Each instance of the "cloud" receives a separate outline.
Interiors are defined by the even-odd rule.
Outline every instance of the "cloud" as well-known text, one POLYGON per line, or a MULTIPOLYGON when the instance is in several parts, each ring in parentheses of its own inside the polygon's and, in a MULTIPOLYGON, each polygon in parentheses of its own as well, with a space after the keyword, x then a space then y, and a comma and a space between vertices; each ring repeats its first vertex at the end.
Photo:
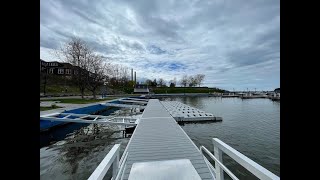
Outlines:
POLYGON ((179 71, 187 69, 187 66, 181 63, 177 62, 172 62, 166 61, 168 62, 161 62, 154 64, 145 64, 145 67, 148 68, 153 68, 158 69, 160 68, 166 71, 179 71))
POLYGON ((154 45, 149 45, 151 46, 147 46, 149 47, 147 48, 150 53, 153 54, 162 54, 166 53, 166 51, 161 49, 161 48, 154 45))
POLYGON ((157 0, 153 1, 145 0, 111 0, 107 1, 99 0, 95 1, 73 0, 66 1, 62 0, 40 0, 40 57, 49 61, 59 60, 50 54, 51 50, 57 48, 73 36, 77 36, 83 39, 97 52, 111 59, 115 62, 133 68, 137 73, 137 78, 145 79, 162 78, 168 81, 175 77, 179 80, 183 75, 206 74, 204 85, 229 89, 236 88, 243 89, 253 87, 258 88, 273 89, 280 86, 280 5, 278 0, 240 0, 236 1, 222 0, 157 0))

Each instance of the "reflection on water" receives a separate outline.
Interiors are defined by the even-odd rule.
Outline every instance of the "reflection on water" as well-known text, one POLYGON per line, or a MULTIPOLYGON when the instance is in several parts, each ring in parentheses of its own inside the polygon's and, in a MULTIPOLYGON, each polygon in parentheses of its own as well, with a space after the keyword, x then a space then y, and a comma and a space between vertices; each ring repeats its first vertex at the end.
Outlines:
MULTIPOLYGON (((252 99, 242 100, 238 98, 198 97, 179 97, 175 98, 163 98, 167 100, 176 100, 223 118, 223 122, 211 123, 190 123, 181 126, 197 146, 203 145, 213 153, 212 137, 217 137, 229 145, 280 177, 280 102, 272 101, 268 99, 252 99)), ((114 144, 121 143, 120 155, 122 154, 130 138, 122 138, 122 126, 100 125, 95 125, 91 124, 83 127, 74 128, 67 137, 51 145, 47 145, 40 149, 40 179, 87 179, 113 146, 114 144)), ((222 158, 226 165, 235 175, 241 179, 255 179, 243 168, 226 156, 222 158)), ((118 116, 127 115, 135 117, 136 110, 125 109, 116 111, 111 115, 118 116)), ((229 179, 226 174, 224 179, 229 179)))
MULTIPOLYGON (((123 138, 122 131, 125 127, 116 125, 88 124, 83 125, 76 123, 70 124, 70 126, 73 126, 72 132, 65 136, 67 137, 53 144, 40 148, 40 179, 87 179, 103 159, 108 153, 114 144, 121 144, 120 149, 120 157, 124 151, 129 140, 129 138, 123 138)), ((136 109, 124 109, 120 110, 117 110, 112 113, 104 112, 100 112, 100 115, 121 116, 127 115, 134 117, 142 113, 138 113, 136 109)), ((111 177, 111 173, 107 173, 106 178, 111 177)), ((56 132, 60 130, 65 131, 62 129, 56 129, 56 132)))
MULTIPOLYGON (((66 138, 67 134, 74 132, 76 130, 80 129, 80 128, 88 126, 90 124, 82 123, 68 123, 61 126, 54 128, 53 128, 49 131, 41 132, 40 135, 40 148, 47 146, 63 139, 66 138)), ((98 112, 106 116, 115 113, 120 109, 116 107, 108 107, 98 112)))
MULTIPOLYGON (((198 107, 198 109, 203 109, 204 105, 200 98, 196 97, 188 98, 180 98, 182 97, 178 98, 180 102, 181 102, 185 104, 187 104, 194 107, 198 107)), ((167 97, 165 98, 160 98, 160 100, 165 101, 176 101, 177 99, 177 97, 167 97)))
MULTIPOLYGON (((242 100, 239 98, 202 97, 201 97, 178 97, 169 99, 184 103, 223 118, 222 122, 206 124, 202 124, 198 123, 194 124, 185 124, 182 127, 197 146, 203 145, 213 153, 213 149, 212 138, 217 137, 226 143, 277 175, 280 176, 280 102, 272 101, 269 99, 250 99, 242 100)), ((250 175, 250 173, 226 156, 222 157, 227 167, 241 179, 257 179, 250 175)))
POLYGON ((122 127, 116 126, 90 124, 90 125, 82 128, 69 135, 67 138, 52 145, 40 149, 40 179, 87 179, 107 154, 114 144, 121 143, 121 148, 120 153, 122 154, 129 140, 122 137, 122 127))

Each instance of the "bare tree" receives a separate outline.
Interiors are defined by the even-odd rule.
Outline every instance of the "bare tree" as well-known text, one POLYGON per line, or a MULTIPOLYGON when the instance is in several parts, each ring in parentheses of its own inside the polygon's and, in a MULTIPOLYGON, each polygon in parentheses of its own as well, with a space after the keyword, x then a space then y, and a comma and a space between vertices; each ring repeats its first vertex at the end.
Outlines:
POLYGON ((176 85, 176 78, 174 78, 174 79, 169 81, 169 86, 171 87, 175 87, 176 85))
POLYGON ((115 65, 114 65, 110 63, 106 63, 106 66, 105 73, 107 77, 107 82, 111 85, 116 85, 115 71, 114 68, 115 70, 115 65))
POLYGON ((88 68, 88 62, 90 58, 92 55, 92 51, 89 47, 86 42, 85 42, 79 38, 75 37, 73 37, 73 38, 61 47, 59 53, 57 54, 60 58, 59 54, 63 56, 65 61, 71 64, 76 67, 73 70, 72 77, 73 79, 76 83, 81 93, 82 98, 84 98, 84 92, 86 88, 87 84, 87 77, 89 73, 88 68))
POLYGON ((110 84, 112 84, 114 86, 123 86, 128 85, 129 81, 129 68, 125 66, 117 64, 114 64, 108 63, 106 70, 106 73, 109 78, 110 76, 110 84))
POLYGON ((130 80, 129 75, 129 68, 125 66, 121 65, 120 64, 120 68, 119 72, 120 70, 119 76, 120 74, 120 78, 119 81, 120 79, 120 84, 123 86, 127 85, 129 82, 129 78, 130 80))
POLYGON ((91 91, 94 99, 96 98, 96 91, 98 88, 98 87, 102 85, 104 80, 105 80, 106 75, 105 74, 106 69, 106 65, 103 61, 103 57, 98 55, 91 55, 88 59, 88 63, 87 67, 88 67, 89 74, 87 77, 87 86, 86 86, 89 91, 91 91))
POLYGON ((146 84, 149 86, 153 85, 152 84, 152 80, 148 79, 145 81, 145 85, 146 84))
POLYGON ((197 85, 197 81, 195 77, 191 76, 190 75, 187 81, 189 85, 189 87, 193 87, 197 85))
POLYGON ((157 85, 157 80, 155 78, 152 83, 152 86, 156 87, 157 85))
POLYGON ((196 79, 197 83, 199 86, 199 88, 201 84, 205 77, 205 75, 203 74, 197 74, 195 77, 195 81, 196 79))
POLYGON ((112 85, 116 87, 119 86, 124 86, 128 85, 129 81, 129 69, 125 66, 109 63, 105 63, 104 60, 105 60, 103 56, 99 56, 93 53, 93 50, 89 47, 87 43, 79 38, 74 37, 59 49, 61 50, 54 52, 57 57, 71 64, 75 67, 74 69, 74 73, 72 73, 72 78, 79 88, 82 98, 84 97, 84 93, 85 89, 90 90, 93 94, 94 97, 96 97, 96 91, 99 86, 102 85, 103 81, 106 80, 112 85))
POLYGON ((186 75, 184 75, 180 81, 180 85, 186 87, 188 83, 188 76, 186 75))
POLYGON ((166 83, 164 79, 160 78, 158 81, 158 85, 161 87, 164 87, 162 86, 166 85, 166 83))

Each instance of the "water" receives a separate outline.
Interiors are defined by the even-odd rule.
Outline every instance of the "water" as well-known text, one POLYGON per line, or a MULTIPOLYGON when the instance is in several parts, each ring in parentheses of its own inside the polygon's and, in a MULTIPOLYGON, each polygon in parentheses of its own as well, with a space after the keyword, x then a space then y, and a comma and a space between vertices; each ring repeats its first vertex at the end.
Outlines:
MULTIPOLYGON (((58 141, 62 140, 66 138, 68 134, 73 132, 76 130, 80 129, 80 128, 88 126, 90 124, 82 123, 68 123, 66 124, 65 124, 55 128, 51 128, 51 130, 49 131, 45 131, 40 133, 40 148, 48 146, 58 141)), ((114 107, 107 107, 107 108, 100 110, 99 109, 100 115, 102 115, 107 116, 113 113, 117 113, 119 109, 120 108, 114 107)), ((72 113, 80 113, 78 112, 85 114, 88 112, 92 111, 92 108, 88 107, 90 108, 79 108, 79 109, 72 111, 74 110, 69 111, 72 113)))
MULTIPOLYGON (((60 180, 69 179, 87 179, 108 153, 114 144, 121 144, 120 149, 120 156, 122 155, 130 138, 124 138, 122 132, 124 128, 123 126, 111 125, 91 124, 71 123, 41 134, 40 135, 40 179, 60 180)), ((114 108, 112 109, 100 112, 100 115, 109 116, 107 115, 117 116, 137 114, 128 110, 116 110, 119 108, 114 108)), ((111 179, 111 170, 105 177, 105 179, 111 179)))
MULTIPOLYGON (((195 97, 178 97, 176 98, 162 98, 169 100, 176 100, 223 118, 223 122, 200 124, 185 124, 182 127, 197 146, 203 145, 213 153, 212 137, 217 137, 226 143, 277 175, 280 176, 280 102, 275 102, 268 99, 252 99, 242 100, 238 98, 195 97)), ((120 155, 122 154, 130 138, 123 138, 121 131, 124 127, 116 126, 86 125, 73 124, 65 127, 68 131, 61 129, 56 131, 63 134, 54 140, 55 144, 50 141, 44 143, 40 149, 40 179, 87 179, 94 170, 107 154, 114 144, 121 143, 120 155)), ((224 163, 235 175, 241 179, 256 179, 248 172, 239 165, 226 156, 223 159, 224 163)), ((113 114, 122 115, 130 115, 130 111, 117 111, 113 114)), ((229 176, 225 175, 225 180, 229 176)))
MULTIPOLYGON (((182 126, 184 130, 198 147, 202 145, 213 152, 212 138, 216 137, 223 141, 229 145, 275 174, 280 176, 280 102, 272 101, 268 99, 249 99, 243 100, 239 98, 200 97, 179 97, 175 98, 164 98, 161 100, 173 100, 181 102, 213 114, 223 118, 222 122, 203 124, 186 124, 182 126)), ((223 160, 226 165, 235 175, 241 179, 256 179, 247 171, 235 162, 226 156, 224 156, 223 160)))
MULTIPOLYGON (((114 145, 121 143, 120 150, 120 156, 123 153, 126 146, 129 141, 129 138, 122 138, 122 133, 118 127, 105 126, 90 124, 89 126, 83 127, 67 138, 52 145, 40 149, 40 179, 60 180, 69 179, 88 179, 88 178, 114 145)), ((109 178, 110 174, 108 174, 109 178)))

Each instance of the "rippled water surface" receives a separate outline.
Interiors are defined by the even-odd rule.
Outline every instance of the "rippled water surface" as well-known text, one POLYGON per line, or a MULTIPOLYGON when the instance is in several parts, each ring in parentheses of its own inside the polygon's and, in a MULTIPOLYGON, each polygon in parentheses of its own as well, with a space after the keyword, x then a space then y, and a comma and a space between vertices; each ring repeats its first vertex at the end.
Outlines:
MULTIPOLYGON (((130 139, 123 137, 122 131, 125 127, 116 125, 87 124, 71 123, 47 132, 40 134, 40 179, 56 180, 79 179, 87 179, 108 153, 114 144, 121 144, 120 149, 120 156, 122 155, 130 139)), ((128 109, 127 109, 125 110, 106 111, 100 113, 100 115, 127 116, 137 114, 128 109)), ((111 175, 111 170, 105 177, 105 179, 110 179, 111 175)))
MULTIPOLYGON (((186 124, 182 127, 198 147, 203 145, 213 152, 212 138, 216 137, 242 153, 280 177, 280 102, 272 101, 269 99, 249 99, 243 100, 239 98, 200 97, 184 97, 182 98, 164 98, 161 100, 175 100, 208 112, 223 118, 222 122, 202 124, 186 124)), ((241 179, 255 179, 241 167, 227 157, 223 157, 225 162, 232 172, 241 179)))
MULTIPOLYGON (((229 145, 280 177, 280 102, 275 102, 268 99, 252 99, 242 100, 238 98, 195 97, 180 97, 178 98, 164 98, 161 100, 175 100, 208 112, 223 118, 222 122, 199 124, 185 124, 182 127, 198 147, 203 145, 213 152, 212 138, 217 137, 229 145)), ((87 179, 109 151, 115 143, 121 143, 121 155, 124 150, 130 138, 123 138, 122 131, 123 127, 117 126, 87 125, 71 124, 49 133, 43 134, 40 138, 43 142, 40 146, 40 179, 87 179), (50 138, 54 139, 53 143, 50 138)), ((227 167, 240 179, 255 179, 252 175, 236 163, 224 155, 223 160, 227 167)), ((128 115, 132 112, 116 111, 116 114, 123 115, 128 115)))

